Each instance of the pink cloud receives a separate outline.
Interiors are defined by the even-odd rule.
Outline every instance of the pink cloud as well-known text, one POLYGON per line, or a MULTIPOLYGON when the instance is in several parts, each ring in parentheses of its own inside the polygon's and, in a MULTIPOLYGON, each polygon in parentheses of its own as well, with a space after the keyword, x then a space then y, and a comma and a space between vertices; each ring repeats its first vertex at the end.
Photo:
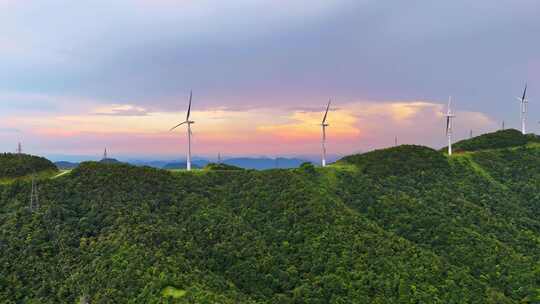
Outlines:
MULTIPOLYGON (((39 142, 39 149, 51 153, 77 154, 84 153, 100 153, 104 147, 123 155, 173 155, 181 157, 185 154, 187 141, 185 129, 168 132, 169 127, 184 117, 184 113, 169 113, 149 112, 143 116, 130 114, 132 107, 125 105, 120 108, 127 111, 123 117, 118 106, 112 106, 114 115, 94 115, 93 110, 87 114, 42 118, 29 117, 19 120, 17 124, 32 123, 27 133, 39 142)), ((244 155, 248 154, 267 155, 319 154, 321 133, 320 126, 321 112, 292 111, 285 109, 259 109, 242 111, 211 110, 207 111, 194 111, 192 116, 196 121, 194 127, 193 150, 196 155, 214 155, 219 152, 229 155, 244 155)), ((445 139, 442 113, 444 105, 440 103, 412 101, 393 102, 357 102, 342 104, 328 114, 328 150, 329 154, 348 154, 393 145, 395 135, 400 143, 421 144, 438 147, 444 145, 445 139)), ((476 134, 497 129, 497 124, 483 113, 457 111, 456 126, 456 136, 466 137, 471 128, 476 134)))

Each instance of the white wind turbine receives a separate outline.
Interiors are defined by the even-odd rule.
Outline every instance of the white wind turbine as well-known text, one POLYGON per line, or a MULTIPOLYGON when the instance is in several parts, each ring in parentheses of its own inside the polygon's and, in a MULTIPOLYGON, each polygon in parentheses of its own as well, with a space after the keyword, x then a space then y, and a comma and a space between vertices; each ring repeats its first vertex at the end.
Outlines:
POLYGON ((170 129, 170 131, 171 131, 180 126, 184 124, 187 124, 188 141, 188 148, 187 161, 186 168, 189 172, 191 169, 191 139, 192 133, 191 128, 191 124, 195 123, 196 122, 190 120, 190 113, 192 98, 192 91, 190 91, 189 102, 188 110, 187 111, 186 120, 177 125, 170 129))
POLYGON ((446 119, 446 133, 448 140, 448 156, 452 155, 452 143, 453 123, 453 118, 456 116, 452 113, 451 108, 451 102, 452 100, 450 95, 448 103, 447 114, 445 115, 446 119))
POLYGON ((330 99, 327 105, 325 113, 323 119, 321 123, 322 131, 322 167, 325 167, 326 165, 326 127, 330 125, 326 123, 326 121, 327 117, 331 101, 331 99, 330 99))
POLYGON ((527 83, 525 83, 525 86, 523 94, 521 98, 519 97, 517 97, 521 104, 521 130, 523 135, 527 134, 526 133, 526 128, 527 112, 528 100, 526 96, 527 88, 527 83))

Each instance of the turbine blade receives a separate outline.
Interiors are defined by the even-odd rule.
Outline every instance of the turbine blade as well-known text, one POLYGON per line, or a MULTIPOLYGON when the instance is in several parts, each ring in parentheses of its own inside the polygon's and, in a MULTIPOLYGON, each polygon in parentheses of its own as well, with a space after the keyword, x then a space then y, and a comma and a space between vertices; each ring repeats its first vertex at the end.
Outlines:
POLYGON ((331 99, 330 99, 327 105, 324 117, 323 118, 322 123, 323 125, 326 121, 327 116, 329 109, 329 107, 331 103, 331 99))
POLYGON ((451 117, 447 116, 446 131, 446 135, 448 135, 450 123, 450 118, 451 117))
POLYGON ((192 99, 192 91, 190 91, 189 104, 187 113, 186 120, 187 121, 189 120, 191 107, 192 99))
POLYGON ((183 122, 175 126, 168 131, 171 131, 184 124, 188 122, 186 121, 183 122))
POLYGON ((522 98, 522 100, 523 102, 526 98, 527 87, 527 83, 525 83, 525 86, 522 98))

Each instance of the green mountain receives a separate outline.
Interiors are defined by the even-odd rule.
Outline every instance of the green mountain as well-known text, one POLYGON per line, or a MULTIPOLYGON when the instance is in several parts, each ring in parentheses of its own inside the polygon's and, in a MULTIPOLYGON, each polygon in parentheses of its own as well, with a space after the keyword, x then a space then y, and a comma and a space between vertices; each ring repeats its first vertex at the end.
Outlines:
POLYGON ((103 158, 105 159, 101 159, 99 162, 103 164, 121 164, 121 162, 116 159, 112 158, 103 158))
MULTIPOLYGON (((523 146, 532 143, 540 143, 540 136, 532 134, 523 135, 520 131, 513 129, 499 130, 498 132, 484 134, 474 138, 460 141, 454 144, 453 148, 455 152, 463 152, 476 151, 488 149, 496 149, 523 146)), ((440 150, 442 151, 446 151, 447 147, 440 150)))
POLYGON ((58 170, 54 163, 44 158, 25 154, 3 153, 0 156, 0 179, 7 179, 24 177, 29 175, 34 174, 40 173, 46 171, 56 171, 58 170))
POLYGON ((206 170, 244 170, 243 168, 237 167, 235 166, 222 163, 209 163, 203 168, 206 170))
POLYGON ((525 144, 504 144, 502 149, 483 149, 469 142, 469 152, 448 157, 441 152, 421 146, 401 146, 347 157, 324 169, 306 163, 297 169, 257 171, 212 166, 192 172, 176 172, 118 164, 83 163, 69 174, 39 181, 40 208, 33 212, 27 209, 31 184, 18 180, 0 187, 0 303, 13 303, 136 303, 540 303, 540 145, 531 137, 525 144))

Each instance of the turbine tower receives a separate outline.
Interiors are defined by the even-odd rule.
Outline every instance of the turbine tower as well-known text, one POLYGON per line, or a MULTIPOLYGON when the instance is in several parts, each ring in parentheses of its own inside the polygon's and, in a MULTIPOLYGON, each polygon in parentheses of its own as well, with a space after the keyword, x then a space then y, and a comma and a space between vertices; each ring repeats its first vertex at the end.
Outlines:
POLYGON ((521 104, 521 126, 522 134, 525 135, 526 133, 526 127, 527 113, 527 109, 528 101, 526 96, 527 88, 527 84, 526 82, 522 97, 517 97, 521 104))
POLYGON ((189 102, 186 118, 186 120, 177 125, 170 129, 170 131, 171 131, 180 126, 187 123, 188 146, 187 162, 186 167, 187 171, 191 171, 191 136, 192 138, 191 124, 192 124, 196 122, 190 120, 190 114, 192 99, 192 91, 190 91, 189 102))
POLYGON ((326 127, 329 126, 326 122, 327 116, 331 102, 331 98, 328 102, 325 113, 323 119, 321 123, 322 131, 322 167, 325 167, 326 165, 326 127))
POLYGON ((453 123, 453 118, 456 116, 452 113, 451 108, 451 97, 450 95, 448 103, 447 114, 445 115, 446 119, 446 133, 448 140, 448 156, 452 155, 452 143, 453 123))

